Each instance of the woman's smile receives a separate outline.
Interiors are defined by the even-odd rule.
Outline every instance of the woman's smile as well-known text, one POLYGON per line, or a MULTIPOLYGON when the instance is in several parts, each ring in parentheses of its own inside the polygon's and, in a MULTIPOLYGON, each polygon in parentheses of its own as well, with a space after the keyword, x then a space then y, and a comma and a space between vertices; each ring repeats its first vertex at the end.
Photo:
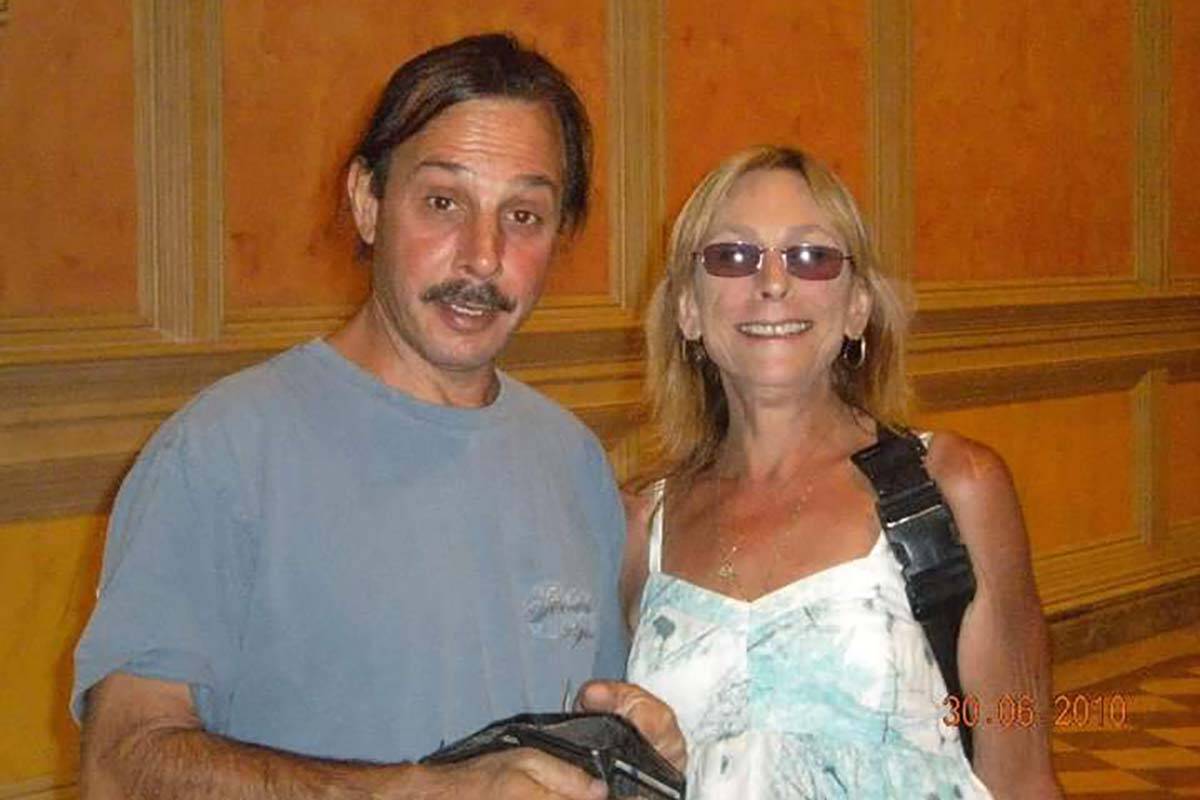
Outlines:
POLYGON ((788 338, 798 336, 813 328, 813 321, 805 319, 793 319, 778 321, 752 321, 740 323, 735 326, 738 331, 744 335, 754 338, 788 338))

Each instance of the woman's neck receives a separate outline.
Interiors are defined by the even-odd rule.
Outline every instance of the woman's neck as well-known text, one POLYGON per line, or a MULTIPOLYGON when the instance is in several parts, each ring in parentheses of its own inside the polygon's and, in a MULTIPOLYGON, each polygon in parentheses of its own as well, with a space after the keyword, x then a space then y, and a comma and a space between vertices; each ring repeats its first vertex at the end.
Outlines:
POLYGON ((720 475, 739 478, 752 483, 768 482, 793 476, 828 458, 842 459, 847 453, 866 445, 873 433, 869 418, 848 406, 830 388, 799 400, 795 397, 754 399, 733 393, 729 394, 730 422, 728 432, 717 459, 715 470, 720 475))

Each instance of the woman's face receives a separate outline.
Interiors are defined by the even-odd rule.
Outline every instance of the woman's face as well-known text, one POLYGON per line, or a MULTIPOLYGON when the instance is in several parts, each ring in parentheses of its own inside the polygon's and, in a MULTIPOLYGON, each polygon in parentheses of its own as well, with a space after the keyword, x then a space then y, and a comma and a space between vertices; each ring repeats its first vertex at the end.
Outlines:
POLYGON ((836 277, 825 280, 808 280, 791 275, 785 268, 782 249, 806 244, 836 247, 844 253, 847 245, 836 236, 830 216, 818 206, 801 174, 787 169, 754 170, 739 178, 724 199, 698 249, 714 243, 744 242, 772 249, 763 254, 760 270, 746 277, 713 277, 697 260, 692 288, 681 295, 679 308, 680 328, 687 339, 701 338, 708 355, 720 369, 725 380, 744 387, 783 388, 804 392, 829 384, 831 365, 841 351, 843 337, 860 338, 868 320, 872 301, 864 283, 854 275, 848 261, 836 277))

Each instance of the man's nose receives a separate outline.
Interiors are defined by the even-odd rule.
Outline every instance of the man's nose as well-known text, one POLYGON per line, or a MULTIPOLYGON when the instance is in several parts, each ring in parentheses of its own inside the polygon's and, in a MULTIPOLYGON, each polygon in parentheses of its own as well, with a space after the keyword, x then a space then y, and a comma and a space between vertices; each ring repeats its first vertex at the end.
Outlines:
POLYGON ((486 215, 479 215, 467 226, 460 254, 461 267, 476 277, 483 279, 495 276, 501 271, 504 242, 503 230, 496 220, 486 215))

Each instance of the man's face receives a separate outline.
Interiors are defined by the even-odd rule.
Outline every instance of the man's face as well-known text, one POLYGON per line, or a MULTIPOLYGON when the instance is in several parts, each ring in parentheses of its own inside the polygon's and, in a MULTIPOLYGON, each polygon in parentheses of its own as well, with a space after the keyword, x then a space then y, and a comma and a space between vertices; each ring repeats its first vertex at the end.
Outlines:
POLYGON ((416 358, 445 377, 471 377, 491 371, 494 359, 537 302, 557 243, 563 181, 563 148, 556 118, 544 105, 520 100, 487 97, 452 105, 392 152, 384 195, 378 199, 371 190, 370 175, 358 165, 352 170, 349 185, 356 224, 363 240, 372 246, 372 290, 392 345, 404 362, 416 358))

